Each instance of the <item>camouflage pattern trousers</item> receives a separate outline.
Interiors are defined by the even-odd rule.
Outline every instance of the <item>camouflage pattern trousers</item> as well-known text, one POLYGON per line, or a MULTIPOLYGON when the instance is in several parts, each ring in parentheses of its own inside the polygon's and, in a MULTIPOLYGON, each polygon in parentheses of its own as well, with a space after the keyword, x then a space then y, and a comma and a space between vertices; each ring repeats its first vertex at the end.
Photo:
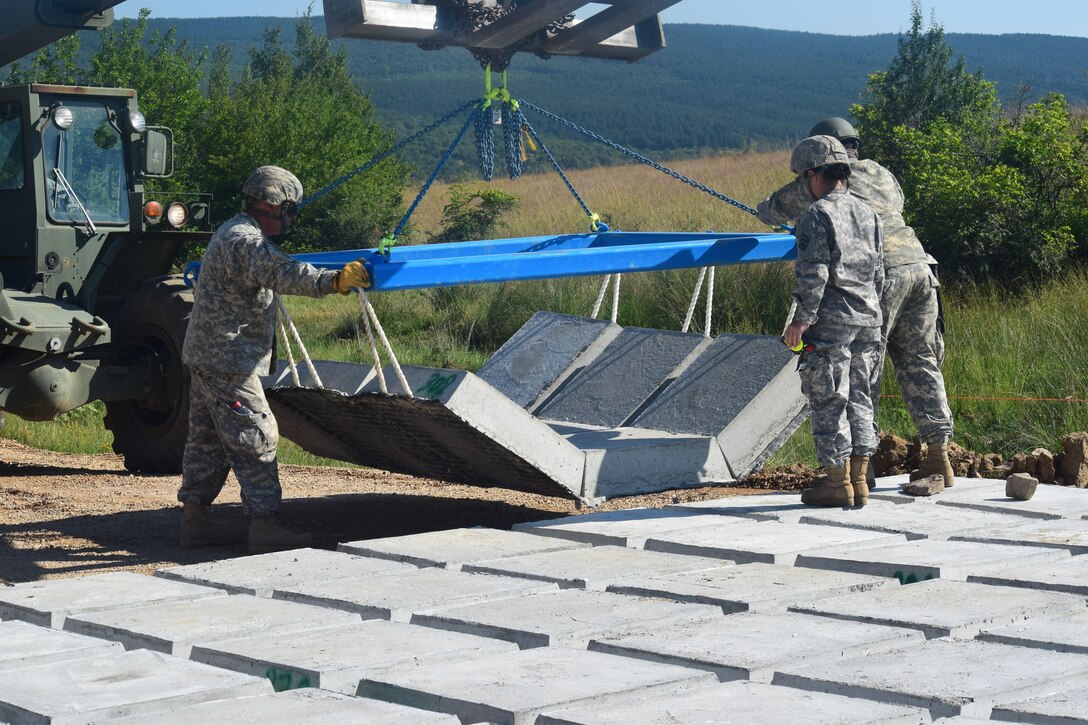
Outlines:
MULTIPOLYGON (((944 357, 944 340, 937 323, 938 315, 937 291, 939 283, 926 263, 914 263, 887 268, 881 301, 883 316, 883 334, 887 354, 893 365, 905 405, 921 440, 926 443, 947 443, 953 436, 953 420, 940 367, 944 357)), ((883 357, 873 372, 874 403, 878 403, 883 370, 883 357)))
POLYGON ((877 442, 871 385, 873 368, 881 358, 882 347, 880 328, 816 323, 804 333, 805 344, 814 348, 801 354, 798 367, 803 392, 811 408, 813 437, 818 458, 824 467, 843 467, 850 455, 871 455, 876 449, 877 442))
POLYGON ((279 435, 277 423, 268 406, 259 378, 255 375, 232 375, 191 369, 189 432, 183 458, 182 483, 178 493, 179 502, 194 499, 205 505, 212 503, 221 491, 230 469, 239 481, 245 513, 254 517, 274 514, 279 508, 281 492, 276 455, 279 435))

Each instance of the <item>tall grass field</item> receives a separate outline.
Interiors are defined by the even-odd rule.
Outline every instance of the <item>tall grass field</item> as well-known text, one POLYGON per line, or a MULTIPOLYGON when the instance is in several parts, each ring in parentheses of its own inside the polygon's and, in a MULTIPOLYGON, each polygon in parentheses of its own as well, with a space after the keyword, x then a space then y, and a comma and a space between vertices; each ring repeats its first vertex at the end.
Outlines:
MULTIPOLYGON (((1083 322, 1088 303, 1088 273, 1071 268, 1059 281, 1017 292, 984 282, 944 288, 947 352, 943 370, 956 422, 956 442, 973 450, 1008 455, 1042 446, 1058 451, 1060 435, 1088 428, 1088 327, 1083 322)), ((537 310, 589 315, 602 278, 584 277, 375 294, 370 295, 401 363, 475 370, 537 310)), ((572 172, 570 178, 591 209, 614 228, 629 231, 767 231, 755 217, 646 166, 620 166, 572 172)), ((711 331, 779 335, 788 309, 793 267, 789 263, 722 267, 716 273, 711 331)), ((589 221, 558 176, 550 174, 467 184, 501 189, 520 201, 494 236, 514 237, 587 231, 589 221)), ((313 358, 371 363, 356 299, 333 295, 322 300, 287 298, 287 306, 313 358)), ((621 325, 676 330, 682 325, 699 271, 691 270, 623 275, 618 316, 621 325)), ((675 170, 752 206, 790 178, 787 151, 771 153, 747 153, 676 162, 675 170)), ((46 423, 28 423, 8 415, 2 435, 35 447, 70 452, 109 452, 112 438, 102 427, 103 406, 95 402, 46 423)), ((880 427, 908 438, 915 434, 890 367, 884 377, 880 427)), ((410 237, 419 242, 439 232, 449 187, 436 183, 414 216, 410 237)), ((816 463, 806 425, 773 458, 774 464, 816 463)), ((290 463, 337 464, 317 459, 284 441, 280 460, 290 463)), ((700 300, 692 329, 702 331, 704 309, 700 300)), ((611 312, 607 300, 602 316, 611 312)))

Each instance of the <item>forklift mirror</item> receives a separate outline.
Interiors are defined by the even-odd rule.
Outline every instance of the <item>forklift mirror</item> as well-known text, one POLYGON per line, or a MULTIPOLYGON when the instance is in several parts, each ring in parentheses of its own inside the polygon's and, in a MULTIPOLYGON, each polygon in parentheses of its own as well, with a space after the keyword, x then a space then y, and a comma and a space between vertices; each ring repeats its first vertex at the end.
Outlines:
POLYGON ((143 175, 151 177, 163 178, 171 176, 173 172, 172 137, 168 129, 161 127, 147 128, 144 137, 144 161, 143 175))

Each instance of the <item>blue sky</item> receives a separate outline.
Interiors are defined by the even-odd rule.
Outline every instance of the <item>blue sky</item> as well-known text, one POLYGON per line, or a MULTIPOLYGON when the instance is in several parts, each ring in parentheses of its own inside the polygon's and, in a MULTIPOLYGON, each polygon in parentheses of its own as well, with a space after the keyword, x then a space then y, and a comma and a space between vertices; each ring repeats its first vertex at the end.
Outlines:
MULTIPOLYGON (((837 0, 832 4, 810 0, 682 0, 663 14, 664 22, 725 24, 848 35, 895 33, 905 30, 910 16, 911 0, 837 0)), ((1035 33, 1088 37, 1088 2, 1079 0, 921 0, 928 21, 932 13, 947 32, 996 34, 1009 33, 1035 33)), ((252 15, 294 17, 304 13, 309 4, 308 0, 128 0, 115 9, 119 17, 134 17, 141 7, 148 7, 156 18, 236 16, 252 15)), ((314 0, 315 15, 323 14, 321 0, 314 0)))

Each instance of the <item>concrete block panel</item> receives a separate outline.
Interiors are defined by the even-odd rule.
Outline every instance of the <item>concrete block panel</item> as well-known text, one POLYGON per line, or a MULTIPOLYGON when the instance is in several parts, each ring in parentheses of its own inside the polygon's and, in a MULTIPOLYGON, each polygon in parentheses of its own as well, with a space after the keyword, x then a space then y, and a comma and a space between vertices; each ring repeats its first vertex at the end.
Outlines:
POLYGON ((343 543, 338 546, 339 551, 366 557, 372 557, 424 567, 434 566, 459 571, 464 565, 477 562, 498 560, 510 557, 588 547, 583 543, 545 538, 522 532, 485 528, 465 528, 343 543))
POLYGON ((812 512, 812 508, 801 504, 798 492, 779 492, 753 495, 736 495, 723 498, 674 504, 665 508, 693 512, 718 514, 743 517, 766 521, 770 520, 796 524, 803 515, 812 512))
POLYGON ((621 328, 606 320, 598 320, 549 312, 537 312, 478 370, 477 375, 522 408, 528 408, 604 335, 609 339, 619 333, 621 328))
POLYGON ((264 679, 232 672, 146 650, 139 650, 7 671, 0 678, 0 722, 70 724, 95 722, 116 717, 149 713, 181 705, 231 698, 255 696, 272 692, 271 683, 264 679))
MULTIPOLYGON (((908 506, 871 498, 868 505, 859 510, 805 508, 800 521, 805 523, 863 529, 903 534, 908 539, 923 539, 946 540, 952 538, 971 540, 971 532, 982 532, 992 530, 1004 530, 1009 527, 1024 524, 1025 518, 956 507, 934 506, 908 506)), ((999 543, 1014 543, 1008 540, 999 543)))
POLYGON ((628 509, 572 516, 540 521, 515 524, 513 529, 537 535, 587 543, 597 546, 608 545, 641 548, 649 537, 669 532, 709 526, 721 526, 730 520, 711 514, 700 515, 696 512, 658 509, 628 509))
POLYGON ((534 409, 534 414, 545 419, 610 428, 621 426, 662 386, 673 371, 698 347, 707 340, 702 335, 637 328, 624 328, 596 357, 570 378, 538 407, 534 409))
POLYGON ((996 569, 989 573, 968 575, 967 581, 983 583, 1072 593, 1088 597, 1088 556, 1075 556, 1070 558, 1060 559, 1051 562, 1035 563, 1026 565, 1013 563, 1007 568, 996 569))
MULTIPOLYGON (((988 641, 1024 647, 1030 647, 1061 652, 1068 652, 1088 655, 1088 610, 1084 610, 1062 617, 1037 618, 1005 626, 984 628, 977 637, 980 641, 988 641)), ((1088 714, 1087 708, 1083 713, 1088 714)))
POLYGON ((1088 692, 1081 686, 1025 700, 1001 704, 994 707, 991 713, 991 720, 1050 725, 1066 725, 1085 721, 1088 710, 1088 692))
POLYGON ((99 656, 113 652, 124 651, 121 644, 44 627, 17 620, 0 622, 0 672, 11 669, 21 669, 40 665, 99 656))
MULTIPOLYGON (((1060 548, 1068 551, 1074 555, 1088 554, 1088 520, 1071 518, 1053 519, 1044 519, 1004 516, 1004 523, 957 534, 949 538, 958 540, 1005 544, 1060 548)), ((983 512, 969 509, 974 515, 983 515, 983 512)))

